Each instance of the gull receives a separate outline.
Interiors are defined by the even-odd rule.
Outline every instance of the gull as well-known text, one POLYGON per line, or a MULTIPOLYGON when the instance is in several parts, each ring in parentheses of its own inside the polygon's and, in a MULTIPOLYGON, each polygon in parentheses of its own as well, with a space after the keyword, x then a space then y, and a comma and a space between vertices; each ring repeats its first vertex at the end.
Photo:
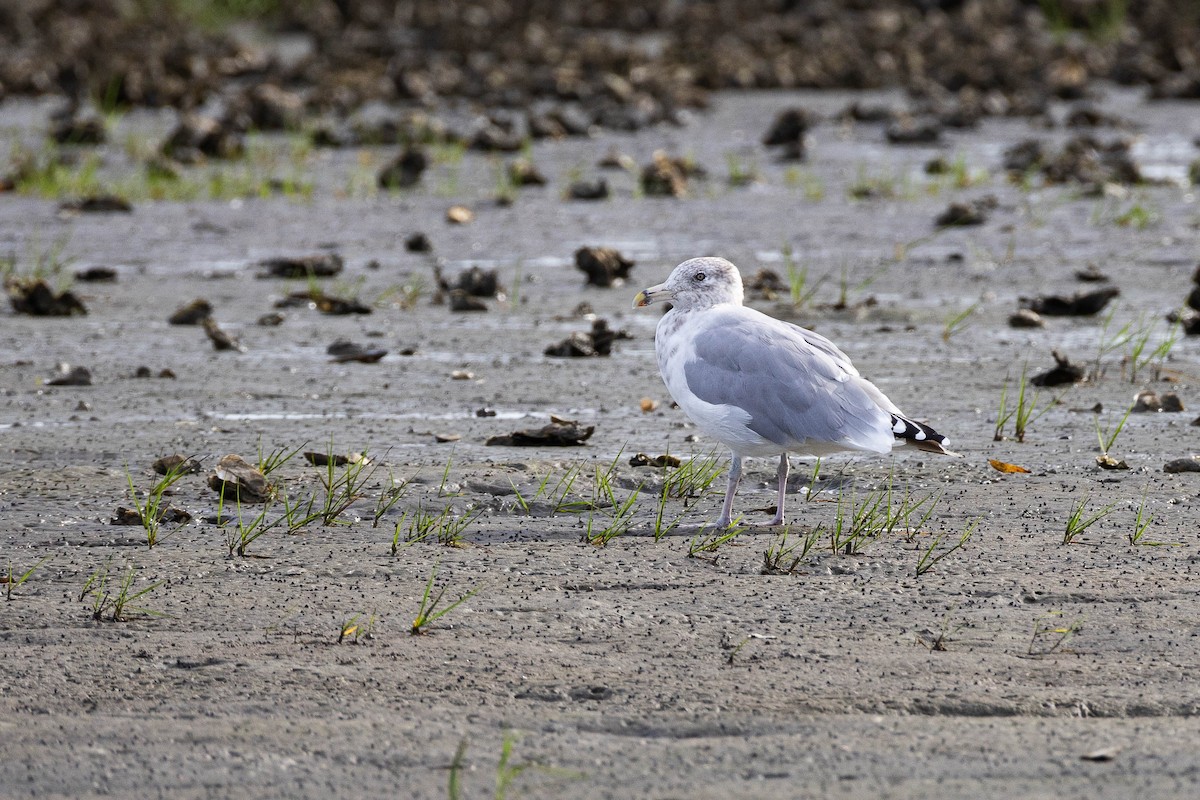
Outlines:
POLYGON ((659 369, 671 397, 700 430, 730 448, 732 455, 725 498, 716 527, 729 528, 733 502, 745 457, 779 457, 777 507, 771 526, 783 524, 790 453, 818 457, 841 451, 890 452, 894 445, 907 444, 934 453, 959 456, 945 448, 946 437, 905 415, 879 388, 861 376, 848 357, 827 338, 743 305, 743 285, 737 266, 722 258, 702 257, 679 263, 664 283, 644 289, 634 299, 635 309, 665 300, 673 306, 657 323, 655 347, 659 369))

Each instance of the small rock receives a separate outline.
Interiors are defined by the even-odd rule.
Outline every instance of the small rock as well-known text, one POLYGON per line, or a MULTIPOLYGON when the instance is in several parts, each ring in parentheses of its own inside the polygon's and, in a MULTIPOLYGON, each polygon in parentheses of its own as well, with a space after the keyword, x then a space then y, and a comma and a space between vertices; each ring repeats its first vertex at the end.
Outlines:
POLYGON ((474 297, 494 297, 500 295, 504 292, 504 288, 500 283, 498 273, 496 269, 484 270, 476 265, 458 274, 453 285, 446 287, 452 290, 459 289, 474 297))
POLYGON ((70 290, 57 293, 42 279, 19 278, 9 278, 4 285, 9 297, 10 303, 16 313, 27 314, 33 316, 61 316, 86 315, 87 309, 79 298, 70 290))
POLYGON ((1106 453, 1096 457, 1096 462, 1102 469, 1115 470, 1130 470, 1129 465, 1123 460, 1117 460, 1106 453))
POLYGON ((152 468, 157 474, 165 475, 173 471, 177 474, 194 474, 200 472, 202 466, 194 459, 177 454, 172 454, 153 461, 152 468))
POLYGON ((1045 323, 1044 319, 1038 314, 1030 309, 1025 308, 1019 310, 1010 316, 1007 323, 1012 327, 1017 328, 1039 328, 1044 327, 1045 323))
POLYGON ((581 247, 574 253, 575 265, 587 275, 587 284, 606 288, 623 283, 636 263, 622 256, 616 249, 608 247, 581 247))
POLYGON ((1021 297, 1021 302, 1025 307, 1045 316, 1092 316, 1099 312, 1114 298, 1120 294, 1120 290, 1114 286, 1089 292, 1079 293, 1069 297, 1055 296, 1041 296, 1030 299, 1021 297))
POLYGON ((448 292, 450 310, 453 312, 486 312, 488 309, 487 305, 481 300, 472 296, 466 289, 456 288, 448 292))
POLYGON ((180 326, 202 325, 203 321, 211 317, 213 310, 212 305, 205 299, 199 298, 175 310, 168 319, 169 324, 180 326))
POLYGON ((323 253, 306 256, 296 257, 274 257, 258 261, 255 265, 264 271, 259 274, 260 278, 305 279, 315 277, 331 277, 340 273, 344 267, 343 259, 337 253, 323 253))
POLYGON ((75 279, 84 282, 115 282, 117 279, 117 271, 111 267, 101 266, 93 266, 75 272, 75 279))
POLYGON ((687 195, 688 169, 681 159, 673 159, 661 150, 653 154, 651 163, 643 167, 641 175, 641 187, 646 196, 659 196, 682 197, 687 195))
POLYGON ((466 370, 454 370, 450 376, 452 380, 466 381, 473 380, 475 376, 473 372, 466 370))
POLYGON ((642 413, 650 413, 654 411, 658 408, 659 404, 656 400, 648 397, 643 397, 639 402, 639 407, 642 413))
POLYGON ((210 488, 219 493, 224 493, 226 501, 257 502, 265 502, 273 492, 273 487, 268 483, 264 474, 258 469, 236 454, 230 454, 221 458, 208 481, 210 488))
POLYGON ((1099 271, 1098 267, 1093 263, 1089 263, 1085 269, 1075 271, 1074 277, 1081 282, 1109 282, 1109 276, 1099 271))
POLYGON ((423 172, 428 168, 429 159, 421 149, 409 147, 404 149, 398 156, 382 168, 377 177, 379 187, 385 189, 410 188, 420 182, 423 172))
POLYGON ((331 356, 331 363, 343 363, 348 362, 375 363, 382 359, 387 353, 386 349, 361 345, 344 339, 338 339, 327 348, 327 354, 331 356))
POLYGON ((476 409, 474 413, 477 418, 486 418, 495 417, 497 413, 494 409, 484 407, 476 409))
POLYGON ((916 118, 904 115, 887 126, 885 135, 888 142, 894 144, 927 144, 936 142, 941 138, 942 126, 938 120, 931 118, 916 118))
POLYGON ((1163 467, 1163 471, 1167 473, 1200 472, 1200 457, 1194 456, 1189 457, 1179 458, 1166 462, 1163 467))
POLYGON ((286 297, 276 302, 276 308, 285 308, 303 306, 313 308, 323 313, 331 315, 368 314, 373 313, 373 309, 363 304, 356 298, 342 298, 330 295, 319 289, 314 289, 306 291, 289 293, 286 297))
POLYGON ((1166 392, 1161 397, 1161 404, 1163 413, 1179 413, 1185 410, 1182 401, 1175 392, 1166 392))
POLYGON ((611 355, 613 342, 618 339, 627 339, 632 338, 624 331, 614 331, 609 328, 606 320, 597 319, 592 322, 592 330, 588 333, 573 333, 560 343, 546 348, 544 354, 551 357, 586 357, 611 355))
POLYGON ((228 122, 208 117, 191 115, 184 117, 162 146, 162 154, 184 163, 197 163, 205 157, 231 159, 240 157, 245 150, 241 132, 228 122))
POLYGON ((461 205, 456 205, 449 208, 446 215, 447 222, 454 224, 466 224, 471 222, 474 218, 474 213, 468 208, 461 205))
POLYGON ((981 201, 957 201, 951 203, 935 220, 935 225, 939 227, 980 225, 986 221, 988 204, 981 201))
POLYGON ((210 317, 206 317, 201 321, 206 334, 212 343, 215 350, 220 351, 232 350, 240 352, 244 351, 237 339, 231 336, 221 329, 216 322, 210 317))
POLYGON ((339 454, 331 454, 327 452, 311 451, 305 451, 302 455, 305 460, 312 466, 333 466, 337 467, 344 466, 351 463, 351 458, 345 455, 339 454))
POLYGON ((1029 380, 1032 385, 1040 387, 1050 387, 1076 383, 1081 381, 1085 378, 1086 372, 1084 368, 1078 365, 1070 363, 1069 359, 1056 351, 1052 351, 1052 355, 1056 362, 1056 366, 1050 370, 1035 376, 1029 380))
MULTIPOLYGON (((156 522, 170 524, 185 524, 192 519, 192 515, 188 512, 175 506, 171 505, 164 507, 159 507, 156 517, 156 522)), ((122 526, 141 525, 145 524, 141 515, 136 509, 132 509, 122 506, 118 506, 113 517, 109 521, 109 525, 122 526)))
POLYGON ((283 314, 276 312, 272 312, 260 316, 256 321, 256 325, 267 327, 275 327, 280 325, 284 322, 285 318, 283 314))
POLYGON ((1163 410, 1162 402, 1157 393, 1151 390, 1145 390, 1138 393, 1135 397, 1135 401, 1131 411, 1135 413, 1159 412, 1163 410))
POLYGON ((58 374, 44 381, 45 385, 54 386, 92 386, 92 376, 88 368, 81 366, 71 366, 65 363, 58 366, 58 374))
POLYGON ((521 187, 530 186, 544 186, 547 182, 546 178, 529 159, 516 159, 508 165, 508 173, 509 179, 513 185, 521 187))
POLYGON ((131 204, 126 200, 115 195, 101 194, 74 199, 62 202, 59 206, 60 211, 70 213, 131 213, 133 209, 131 204))
POLYGON ((417 232, 412 234, 405 239, 405 247, 407 251, 424 253, 429 252, 433 249, 432 244, 427 235, 422 232, 417 232))
POLYGON ((574 181, 568 188, 567 193, 568 199, 579 200, 602 200, 608 198, 610 193, 607 181, 603 177, 593 181, 574 181))

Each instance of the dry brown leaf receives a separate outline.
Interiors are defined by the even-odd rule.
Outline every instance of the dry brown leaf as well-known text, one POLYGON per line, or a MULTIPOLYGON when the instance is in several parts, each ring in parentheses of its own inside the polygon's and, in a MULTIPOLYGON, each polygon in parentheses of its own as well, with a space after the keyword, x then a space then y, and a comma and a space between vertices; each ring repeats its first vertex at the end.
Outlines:
POLYGON ((994 459, 989 459, 989 464, 996 470, 1002 473, 1008 474, 1017 473, 1028 473, 1031 471, 1019 465, 1012 464, 994 459))

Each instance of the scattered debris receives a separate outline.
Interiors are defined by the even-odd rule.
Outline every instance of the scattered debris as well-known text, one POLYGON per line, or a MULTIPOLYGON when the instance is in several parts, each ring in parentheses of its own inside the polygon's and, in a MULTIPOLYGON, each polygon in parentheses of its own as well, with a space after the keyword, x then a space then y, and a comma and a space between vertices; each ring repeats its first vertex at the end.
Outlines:
POLYGON ((1106 453, 1096 456, 1096 464, 1103 469, 1112 470, 1130 470, 1129 465, 1123 460, 1118 460, 1106 453))
POLYGON ((44 280, 21 277, 10 277, 3 283, 12 307, 16 313, 37 316, 62 316, 85 315, 89 312, 81 301, 70 289, 55 293, 44 280))
POLYGON ((461 435, 456 433, 433 433, 435 441, 439 443, 453 443, 461 440, 461 435))
POLYGON ((1045 326, 1045 320, 1039 314, 1028 308, 1023 308, 1011 315, 1008 320, 1008 324, 1012 327, 1017 328, 1040 328, 1045 326))
POLYGON ((225 501, 256 502, 265 502, 273 492, 273 487, 268 483, 264 474, 258 469, 236 454, 228 454, 220 459, 213 474, 209 476, 208 485, 212 490, 224 494, 225 501))
POLYGON ((472 267, 458 274, 454 284, 442 287, 452 291, 456 289, 461 290, 474 297, 495 297, 504 294, 504 288, 500 283, 498 273, 496 269, 485 270, 477 266, 472 267))
POLYGON ((456 288, 448 292, 450 310, 453 312, 486 312, 489 308, 483 301, 471 295, 466 289, 456 288))
POLYGON ((201 471, 201 465, 193 458, 183 456, 179 454, 172 454, 153 461, 152 468, 157 474, 165 475, 173 471, 177 474, 194 474, 201 471))
POLYGON ((318 277, 331 277, 340 273, 344 267, 343 259, 335 252, 296 257, 274 257, 257 261, 256 266, 263 269, 257 277, 264 278, 304 279, 318 277))
POLYGON ((552 415, 550 423, 538 429, 519 430, 510 434, 491 437, 484 443, 488 446, 580 446, 594 433, 594 426, 582 426, 576 421, 562 419, 552 415))
POLYGON ((1086 370, 1081 366, 1071 363, 1068 358, 1055 350, 1052 355, 1056 362, 1056 366, 1048 371, 1030 378, 1030 383, 1035 386, 1042 387, 1051 387, 1072 384, 1083 381, 1086 376, 1086 370))
POLYGON ((1098 267, 1093 263, 1088 263, 1087 267, 1082 270, 1076 270, 1073 275, 1078 281, 1090 283, 1109 282, 1110 279, 1108 275, 1099 271, 1098 267))
POLYGON ((902 114, 893 120, 886 128, 885 135, 888 142, 894 144, 930 144, 939 141, 942 131, 942 124, 936 119, 928 117, 919 118, 906 114, 902 114))
POLYGON ((595 319, 592 323, 592 329, 589 333, 575 332, 558 344, 545 348, 544 355, 552 357, 587 357, 611 355, 613 341, 620 339, 628 339, 633 338, 624 331, 615 331, 610 329, 605 319, 595 319))
POLYGON ((597 163, 598 167, 604 169, 614 169, 627 171, 633 173, 637 168, 636 161, 630 156, 621 152, 614 144, 607 152, 597 163))
POLYGON ((275 327, 280 325, 284 322, 285 318, 283 314, 276 312, 270 312, 259 317, 256 321, 257 326, 270 327, 275 327))
POLYGON ((509 180, 514 186, 522 187, 533 186, 544 186, 548 182, 546 178, 529 159, 521 158, 508 163, 507 172, 509 180))
POLYGON ((777 272, 766 268, 760 268, 751 278, 745 287, 749 291, 766 300, 773 300, 781 295, 786 294, 790 291, 790 287, 777 272))
POLYGON ((133 209, 132 205, 126 200, 115 195, 105 194, 100 194, 64 201, 59 206, 60 212, 73 213, 131 213, 133 209))
POLYGON ((626 258, 613 248, 607 247, 581 247, 574 253, 575 265, 587 275, 587 284, 602 287, 611 287, 623 283, 629 276, 630 270, 635 266, 635 262, 626 258))
MULTIPOLYGON (((157 508, 156 522, 168 524, 185 524, 192 520, 192 515, 187 511, 172 505, 157 508)), ((123 506, 118 506, 108 524, 116 526, 140 526, 146 523, 137 509, 133 509, 123 506)))
POLYGON ((1022 306, 1045 316, 1092 316, 1102 310, 1109 302, 1120 294, 1120 290, 1114 286, 1087 292, 1083 292, 1067 297, 1051 295, 1020 299, 1022 306))
POLYGON ((414 147, 407 147, 395 158, 381 169, 377 177, 379 187, 383 189, 397 189, 410 188, 419 183, 423 173, 427 169, 429 160, 426 154, 421 149, 414 147))
POLYGON ((275 308, 308 307, 330 315, 367 314, 373 313, 373 309, 363 304, 356 298, 341 298, 327 294, 321 289, 315 288, 310 290, 289 293, 286 297, 275 303, 275 308))
POLYGON ((1082 754, 1080 759, 1097 762, 1106 762, 1113 761, 1123 748, 1123 746, 1118 744, 1105 747, 1082 754))
POLYGON ((115 282, 118 276, 117 272, 114 268, 105 266, 93 266, 85 269, 76 271, 74 274, 75 279, 84 282, 115 282))
POLYGON ((497 412, 493 409, 485 407, 480 408, 475 410, 474 415, 478 418, 488 418, 497 416, 497 412))
POLYGON ((473 380, 475 376, 474 373, 468 370, 463 370, 454 370, 450 376, 452 380, 466 381, 473 380))
POLYGON ((175 310, 168 319, 169 324, 179 326, 202 325, 203 321, 211 317, 213 310, 212 305, 206 300, 201 297, 175 310))
POLYGON ((660 404, 655 399, 648 397, 643 397, 639 402, 639 407, 642 413, 650 413, 656 410, 660 404))
POLYGON ((630 466, 639 467, 653 467, 658 468, 671 467, 676 468, 680 466, 682 462, 678 457, 667 454, 664 454, 652 457, 644 453, 638 453, 630 458, 629 462, 630 466))
POLYGON ((206 334, 212 343, 215 350, 220 351, 233 350, 239 352, 244 352, 244 348, 240 344, 236 338, 231 336, 220 328, 214 319, 210 317, 206 317, 201 321, 206 334))
POLYGON ((353 461, 361 460, 361 456, 357 459, 353 459, 348 456, 340 454, 331 454, 327 452, 311 451, 305 451, 302 455, 305 460, 312 466, 331 466, 339 467, 347 465, 353 461))
POLYGON ((136 368, 133 377, 137 379, 148 379, 152 377, 157 377, 161 379, 176 379, 176 374, 169 368, 164 368, 159 371, 156 376, 149 367, 143 365, 136 368))
POLYGON ((1200 457, 1194 456, 1189 457, 1174 459, 1165 463, 1162 470, 1167 473, 1200 472, 1200 457))
POLYGON ((602 200, 608 198, 610 194, 608 183, 605 178, 599 178, 594 181, 579 180, 571 183, 567 190, 567 198, 575 200, 602 200))
POLYGON ((56 375, 44 381, 45 385, 52 386, 92 386, 92 376, 88 368, 81 366, 73 366, 63 363, 58 365, 56 375))
POLYGON ((106 130, 103 119, 94 113, 74 113, 73 109, 67 113, 55 119, 48 134, 56 143, 66 145, 100 145, 106 141, 106 130))
POLYGON ((1166 392, 1160 397, 1154 390, 1145 390, 1138 393, 1135 397, 1134 405, 1131 410, 1135 413, 1159 412, 1172 413, 1179 413, 1185 410, 1182 401, 1176 392, 1166 392))
POLYGON ((338 339, 327 348, 327 354, 331 356, 331 362, 336 363, 354 362, 369 363, 376 363, 384 357, 388 351, 382 348, 361 345, 344 339, 338 339))
POLYGON ((661 196, 682 197, 686 195, 689 175, 695 174, 695 169, 683 159, 670 157, 661 149, 653 154, 651 163, 643 167, 641 175, 641 188, 646 196, 661 196))
POLYGON ((976 201, 959 201, 951 202, 945 210, 935 220, 935 225, 939 227, 980 225, 986 221, 988 210, 995 207, 995 197, 976 201))
POLYGON ((186 115, 160 148, 163 155, 185 164, 193 164, 203 161, 206 157, 224 159, 240 158, 244 152, 243 134, 227 121, 204 116, 186 115))

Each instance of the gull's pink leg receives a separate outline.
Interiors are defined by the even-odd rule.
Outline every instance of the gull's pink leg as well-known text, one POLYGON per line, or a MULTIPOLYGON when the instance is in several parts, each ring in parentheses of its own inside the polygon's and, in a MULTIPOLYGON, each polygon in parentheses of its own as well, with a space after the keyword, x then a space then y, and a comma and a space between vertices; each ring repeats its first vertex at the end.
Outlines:
POLYGON ((789 459, 786 452, 781 455, 777 472, 778 484, 778 495, 776 515, 770 524, 773 526, 778 526, 784 524, 785 495, 790 466, 789 459))
POLYGON ((733 454, 729 471, 727 490, 721 514, 716 523, 717 528, 728 528, 731 523, 731 517, 732 505, 738 483, 742 473, 742 459, 737 454, 733 454))

